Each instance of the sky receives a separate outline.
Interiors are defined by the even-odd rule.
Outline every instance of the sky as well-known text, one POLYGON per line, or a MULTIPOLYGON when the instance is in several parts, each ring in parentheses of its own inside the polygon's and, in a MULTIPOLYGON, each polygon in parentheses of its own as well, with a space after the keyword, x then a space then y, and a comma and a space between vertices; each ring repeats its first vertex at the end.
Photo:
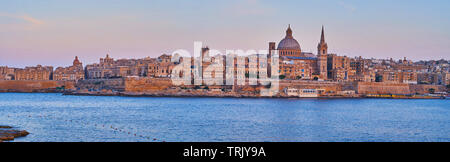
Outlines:
POLYGON ((396 60, 406 57, 415 61, 424 60, 450 59, 450 0, 373 0, 369 1, 353 0, 284 0, 280 1, 270 0, 63 0, 0 0, 0 66, 22 67, 38 65, 69 66, 77 55, 84 65, 97 62, 108 53, 114 58, 131 58, 156 57, 164 53, 170 54, 177 49, 185 49, 193 53, 193 41, 202 41, 205 46, 225 52, 226 49, 263 50, 268 49, 268 42, 279 42, 285 35, 286 27, 290 24, 295 39, 300 43, 302 51, 316 53, 322 24, 325 28, 325 34, 329 52, 351 57, 360 56, 367 58, 392 58, 396 60))

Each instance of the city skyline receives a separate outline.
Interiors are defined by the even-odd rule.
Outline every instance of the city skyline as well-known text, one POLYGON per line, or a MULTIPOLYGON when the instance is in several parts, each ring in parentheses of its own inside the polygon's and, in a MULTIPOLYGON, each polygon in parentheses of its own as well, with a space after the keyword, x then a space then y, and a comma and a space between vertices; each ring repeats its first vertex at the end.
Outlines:
POLYGON ((17 1, 2 2, 0 16, 0 65, 18 67, 33 66, 38 64, 56 66, 67 66, 77 55, 85 65, 93 63, 110 51, 112 58, 133 58, 156 57, 164 53, 169 54, 177 49, 186 49, 193 52, 193 41, 202 41, 207 45, 217 50, 234 49, 267 49, 268 42, 281 40, 286 27, 289 23, 294 31, 293 35, 301 43, 302 51, 316 53, 317 42, 319 42, 321 26, 325 26, 330 53, 335 53, 342 56, 384 59, 392 58, 396 60, 406 57, 415 61, 449 59, 450 27, 448 20, 449 16, 447 1, 439 1, 440 3, 430 3, 415 1, 385 1, 369 2, 349 1, 277 2, 249 0, 245 1, 197 1, 193 2, 175 1, 153 1, 149 2, 135 1, 131 3, 123 1, 69 2, 47 1, 40 2, 24 1, 17 1), (320 12, 321 8, 328 12, 320 12))

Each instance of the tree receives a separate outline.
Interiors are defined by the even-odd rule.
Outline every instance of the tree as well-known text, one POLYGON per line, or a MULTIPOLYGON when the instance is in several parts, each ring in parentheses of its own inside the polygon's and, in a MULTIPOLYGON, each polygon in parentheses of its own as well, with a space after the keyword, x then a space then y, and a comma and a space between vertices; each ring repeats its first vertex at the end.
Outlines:
POLYGON ((286 76, 284 75, 279 75, 279 79, 285 79, 286 76))
POLYGON ((296 76, 296 79, 299 80, 303 77, 301 76, 296 76))
POLYGON ((428 92, 432 94, 435 93, 435 89, 433 88, 431 88, 427 91, 430 91, 428 92))
POLYGON ((427 81, 420 81, 419 84, 429 84, 429 82, 427 81))
POLYGON ((376 75, 375 80, 377 82, 381 82, 382 80, 382 76, 378 75, 376 75))

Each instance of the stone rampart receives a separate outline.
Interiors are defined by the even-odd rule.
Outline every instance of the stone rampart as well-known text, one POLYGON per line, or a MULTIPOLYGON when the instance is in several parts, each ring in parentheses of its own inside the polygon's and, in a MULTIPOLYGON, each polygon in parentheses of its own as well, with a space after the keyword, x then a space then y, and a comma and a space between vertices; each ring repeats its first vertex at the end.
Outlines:
POLYGON ((170 78, 146 78, 130 77, 125 79, 125 91, 128 92, 144 92, 159 91, 164 90, 170 87, 172 87, 172 82, 170 78))
POLYGON ((72 81, 61 81, 45 80, 41 81, 33 80, 0 80, 0 92, 55 92, 62 91, 65 89, 74 89, 76 84, 72 81))
POLYGON ((113 79, 93 79, 81 80, 77 82, 76 87, 78 90, 85 91, 85 90, 92 91, 112 90, 113 91, 125 91, 125 79, 123 78, 117 78, 113 79))
POLYGON ((409 86, 411 93, 415 93, 420 94, 430 93, 430 89, 432 89, 436 92, 447 92, 447 90, 445 86, 441 85, 433 85, 417 84, 410 84, 409 86))
POLYGON ((374 82, 358 82, 357 85, 357 93, 362 94, 409 94, 411 93, 409 87, 409 85, 404 83, 392 83, 374 82))

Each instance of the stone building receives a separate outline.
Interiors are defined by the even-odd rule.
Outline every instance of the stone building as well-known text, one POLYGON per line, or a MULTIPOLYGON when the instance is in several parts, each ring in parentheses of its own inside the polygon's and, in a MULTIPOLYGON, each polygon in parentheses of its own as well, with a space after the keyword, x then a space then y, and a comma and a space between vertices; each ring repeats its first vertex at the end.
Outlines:
POLYGON ((114 76, 113 71, 114 63, 114 59, 109 57, 109 54, 107 54, 105 58, 100 58, 100 61, 101 62, 88 65, 85 68, 86 76, 84 76, 88 79, 108 78, 110 78, 114 76))
MULTIPOLYGON (((226 76, 227 74, 226 69, 227 71, 226 59, 227 59, 225 55, 210 55, 208 47, 203 47, 200 59, 202 63, 202 73, 201 71, 202 84, 213 85, 222 85, 226 84, 226 76)), ((245 60, 244 65, 245 63, 244 68, 240 68, 236 66, 232 75, 237 74, 244 74, 237 77, 240 79, 245 79, 245 75, 249 75, 249 68, 256 68, 257 64, 253 65, 249 62, 248 58, 244 58, 245 60)), ((235 58, 234 61, 237 61, 237 58, 235 58)), ((252 63, 256 63, 258 62, 254 62, 252 63)), ((193 68, 196 66, 195 64, 193 68)))
POLYGON ((400 72, 396 71, 388 70, 384 70, 386 71, 380 71, 376 73, 377 80, 375 81, 379 82, 394 83, 401 83, 400 72))
POLYGON ((350 74, 354 74, 355 72, 352 73, 351 71, 350 60, 348 57, 344 56, 338 56, 335 54, 328 54, 327 57, 327 67, 328 79, 331 79, 337 81, 345 81, 349 80, 350 77, 352 77, 354 76, 350 74))
POLYGON ((11 68, 7 66, 0 66, 0 80, 15 80, 15 68, 11 68))
POLYGON ((38 65, 34 67, 26 67, 23 69, 16 69, 15 72, 15 80, 52 80, 53 74, 53 67, 51 66, 46 66, 38 65))
POLYGON ((349 76, 350 81, 355 81, 370 82, 374 82, 375 80, 375 72, 367 66, 369 61, 370 60, 363 59, 360 55, 359 57, 350 59, 350 69, 354 75, 355 76, 349 76))
POLYGON ((65 68, 61 67, 56 68, 53 75, 53 80, 66 80, 75 81, 84 79, 85 75, 84 69, 82 63, 79 61, 77 56, 76 56, 73 62, 73 65, 65 68))
POLYGON ((148 63, 148 72, 147 76, 150 77, 171 77, 172 71, 172 70, 176 64, 175 63, 171 61, 172 57, 172 56, 165 54, 164 54, 155 59, 148 63))
POLYGON ((355 80, 353 81, 364 82, 375 82, 376 80, 376 74, 374 70, 370 69, 368 69, 361 73, 356 75, 355 80))
POLYGON ((413 84, 417 84, 418 83, 417 80, 417 73, 415 72, 402 71, 399 75, 400 75, 400 79, 401 83, 413 84))
POLYGON ((427 84, 444 85, 450 85, 450 73, 446 72, 433 72, 429 73, 418 73, 417 76, 417 82, 420 84, 427 84))
POLYGON ((448 72, 444 72, 442 73, 443 77, 443 81, 444 85, 448 85, 446 86, 450 85, 450 73, 448 72))
POLYGON ((425 81, 427 77, 426 75, 418 75, 421 73, 427 73, 425 67, 421 65, 415 64, 412 61, 408 60, 407 61, 405 56, 404 59, 396 62, 391 58, 389 60, 383 59, 369 62, 365 62, 364 64, 375 71, 376 75, 376 82, 400 83, 415 84, 419 83, 422 77, 425 81))
MULTIPOLYGON (((269 57, 272 51, 277 49, 280 57, 279 71, 281 76, 282 74, 287 79, 296 79, 319 80, 328 80, 328 69, 327 65, 328 46, 325 40, 324 29, 322 25, 321 38, 317 48, 317 55, 307 52, 302 52, 298 41, 294 38, 292 34, 292 30, 289 26, 286 32, 285 38, 281 40, 276 49, 275 48, 275 42, 269 42, 269 57)), ((271 73, 269 69, 269 73, 271 73)))
POLYGON ((121 59, 115 60, 107 54, 105 58, 100 58, 100 62, 88 65, 85 68, 85 74, 87 79, 110 78, 117 78, 131 76, 139 76, 144 77, 148 75, 148 69, 149 64, 155 62, 155 59, 148 57, 141 59, 121 59))
POLYGON ((280 75, 284 76, 288 79, 295 79, 299 80, 300 79, 304 79, 308 80, 313 79, 312 77, 313 67, 312 63, 314 63, 314 59, 312 58, 301 58, 301 59, 294 57, 285 57, 280 65, 280 75))
POLYGON ((417 73, 413 72, 402 71, 388 70, 383 70, 385 71, 380 71, 376 73, 377 81, 378 82, 397 83, 418 84, 417 83, 417 73))
POLYGON ((349 75, 347 70, 341 67, 340 67, 333 69, 329 71, 328 70, 329 74, 328 77, 334 81, 348 81, 349 79, 349 75))

